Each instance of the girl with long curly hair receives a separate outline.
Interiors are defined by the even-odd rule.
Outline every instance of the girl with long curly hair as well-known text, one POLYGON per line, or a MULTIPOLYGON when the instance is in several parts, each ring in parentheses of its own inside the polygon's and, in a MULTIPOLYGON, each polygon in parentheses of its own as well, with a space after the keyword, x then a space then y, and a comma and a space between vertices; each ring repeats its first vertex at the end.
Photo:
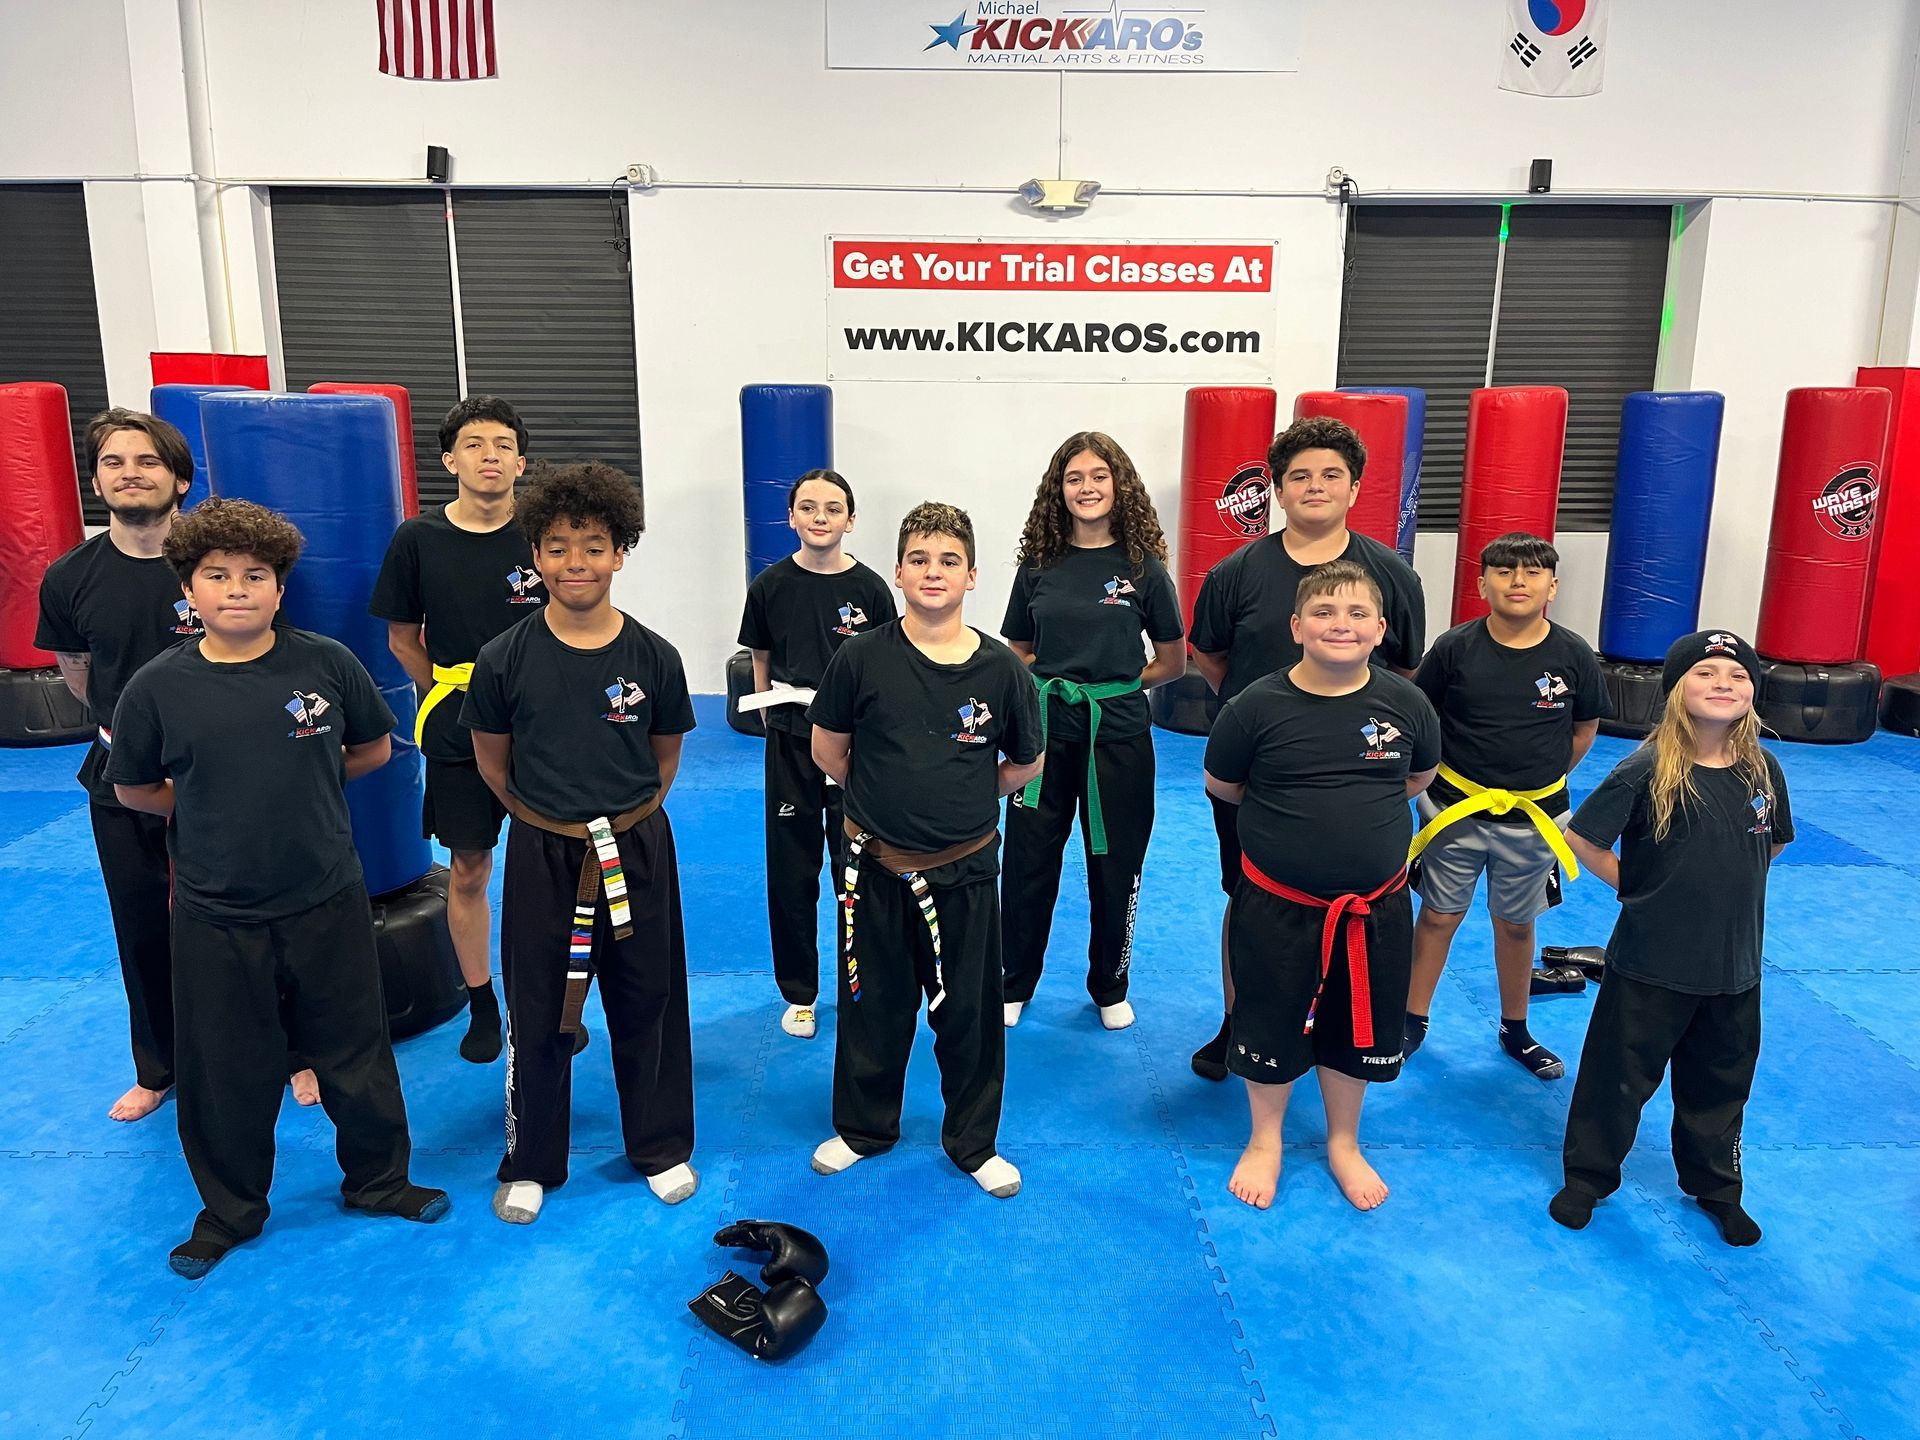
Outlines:
POLYGON ((1107 434, 1084 430, 1060 443, 1041 478, 1016 556, 1019 567, 1001 632, 1041 690, 1048 763, 1041 777, 1011 796, 1006 825, 1002 916, 1005 1023, 1012 1027, 1034 994, 1043 967, 1066 843, 1078 813, 1088 869, 1091 917, 1087 987, 1106 1029, 1123 1029, 1135 1020, 1127 999, 1135 909, 1154 812, 1154 754, 1145 691, 1184 673, 1183 623, 1167 565, 1167 546, 1151 499, 1127 453, 1107 434))
POLYGON ((1701 631, 1674 642, 1663 665, 1666 712, 1652 733, 1579 808, 1569 826, 1569 840, 1579 861, 1620 894, 1621 912, 1607 948, 1606 976, 1588 1028, 1564 1142, 1564 1186, 1548 1205, 1552 1219, 1573 1230, 1585 1228, 1597 1202, 1616 1190, 1646 1103, 1671 1065, 1673 1159, 1681 1188, 1713 1218, 1730 1246, 1754 1245, 1762 1231, 1742 1207, 1741 1131, 1759 1050, 1761 960, 1766 886, 1771 864, 1794 833, 1784 774, 1776 759, 1759 745, 1760 724, 1753 707, 1760 662, 1748 642, 1726 631, 1701 631))

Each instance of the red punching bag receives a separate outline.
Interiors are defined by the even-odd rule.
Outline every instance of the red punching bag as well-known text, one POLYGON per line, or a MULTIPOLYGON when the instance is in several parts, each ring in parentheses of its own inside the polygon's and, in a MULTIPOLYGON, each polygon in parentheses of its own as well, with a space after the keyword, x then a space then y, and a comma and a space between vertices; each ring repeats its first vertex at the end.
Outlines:
POLYGON ((1358 497, 1346 518, 1346 526, 1393 549, 1397 544, 1409 403, 1405 395, 1332 391, 1303 392, 1295 402, 1294 419, 1323 416, 1341 420, 1356 432, 1367 454, 1358 497))
POLYGON ((48 566, 83 540, 82 514, 66 391, 55 383, 30 382, 0 386, 0 669, 27 670, 54 666, 56 657, 34 645, 40 583, 48 566))
POLYGON ((1194 605, 1207 570, 1239 546, 1267 533, 1272 488, 1265 457, 1274 433, 1278 394, 1268 387, 1199 387, 1187 391, 1183 447, 1177 585, 1186 626, 1191 631, 1194 605))
POLYGON ((308 393, 377 395, 388 399, 394 407, 399 455, 403 509, 403 518, 412 518, 419 513, 417 472, 409 391, 405 387, 393 384, 366 382, 319 382, 308 386, 308 393))
POLYGON ((1454 625, 1488 614, 1488 605, 1479 595, 1480 553, 1490 541, 1508 532, 1523 531, 1551 541, 1554 534, 1568 404, 1567 390, 1548 386, 1508 386, 1475 390, 1469 402, 1452 616, 1454 625))
POLYGON ((1801 663, 1844 664, 1862 658, 1877 538, 1881 479, 1892 397, 1885 388, 1800 388, 1788 392, 1755 647, 1765 658, 1801 663))
POLYGON ((1855 377, 1858 386, 1887 389, 1892 396, 1876 523, 1879 534, 1869 596, 1864 657, 1889 677, 1920 671, 1920 367, 1860 367, 1855 377))

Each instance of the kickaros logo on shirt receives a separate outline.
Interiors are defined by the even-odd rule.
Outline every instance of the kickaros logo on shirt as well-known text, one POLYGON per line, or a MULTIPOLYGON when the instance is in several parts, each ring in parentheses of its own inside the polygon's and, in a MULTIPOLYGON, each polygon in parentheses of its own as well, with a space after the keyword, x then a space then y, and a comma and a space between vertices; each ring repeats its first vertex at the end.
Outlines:
POLYGON ((541 576, 532 567, 516 565, 505 577, 510 591, 507 603, 519 605, 543 603, 542 596, 532 593, 534 589, 542 584, 541 576))
POLYGON ((333 730, 332 724, 320 725, 319 720, 332 708, 330 702, 318 693, 296 691, 283 708, 294 718, 295 728, 288 733, 288 738, 299 739, 328 734, 333 730))
POLYGON ((1571 692, 1564 679, 1550 672, 1544 672, 1533 683, 1539 695, 1532 707, 1547 710, 1559 710, 1567 707, 1563 697, 1571 692))
POLYGON ((199 636, 204 634, 204 626, 198 613, 193 604, 184 598, 174 603, 173 608, 175 622, 171 628, 171 633, 184 636, 199 636))
POLYGON ((1367 748, 1360 758, 1371 761, 1400 759, 1402 752, 1385 748, 1403 734, 1391 723, 1371 717, 1360 729, 1367 748))
POLYGON ((1770 834, 1772 829, 1772 801, 1763 793, 1756 793, 1751 797, 1750 804, 1756 822, 1748 829, 1750 834, 1770 834))
POLYGON ((977 732, 994 717, 988 706, 983 702, 970 697, 968 702, 956 708, 962 727, 961 731, 952 733, 950 738, 958 743, 973 745, 988 743, 988 736, 977 732))
POLYGON ((602 718, 611 723, 635 723, 641 718, 634 710, 647 699, 645 692, 636 683, 626 681, 622 675, 615 683, 604 690, 612 708, 602 718))
POLYGON ((1122 597, 1137 594, 1136 590, 1129 580, 1116 576, 1104 584, 1104 597, 1099 603, 1107 605, 1131 606, 1131 602, 1122 597))
POLYGON ((850 603, 844 603, 838 607, 839 624, 833 628, 833 633, 845 636, 852 636, 858 633, 858 627, 868 624, 868 617, 862 609, 850 603))

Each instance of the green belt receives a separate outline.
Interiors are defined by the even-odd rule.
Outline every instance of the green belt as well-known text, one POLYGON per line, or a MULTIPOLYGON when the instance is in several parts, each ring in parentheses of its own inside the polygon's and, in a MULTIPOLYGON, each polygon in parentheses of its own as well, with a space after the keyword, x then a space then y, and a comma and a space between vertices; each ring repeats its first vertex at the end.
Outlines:
MULTIPOLYGON (((1142 687, 1139 679, 1084 685, 1062 678, 1045 678, 1031 675, 1040 695, 1041 741, 1044 754, 1047 738, 1048 697, 1058 696, 1070 704, 1086 704, 1089 714, 1087 775, 1087 828, 1090 850, 1093 855, 1105 855, 1108 849, 1096 769, 1095 744, 1102 711, 1100 701, 1138 692, 1142 687)), ((1037 776, 1023 788, 1022 803, 1029 808, 1037 805, 1043 776, 1037 776)))

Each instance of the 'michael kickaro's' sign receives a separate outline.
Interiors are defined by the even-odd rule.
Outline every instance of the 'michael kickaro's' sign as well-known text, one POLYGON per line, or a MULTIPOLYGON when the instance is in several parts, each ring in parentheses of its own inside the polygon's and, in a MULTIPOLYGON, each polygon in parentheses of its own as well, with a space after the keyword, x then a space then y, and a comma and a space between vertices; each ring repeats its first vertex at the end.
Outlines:
POLYGON ((829 380, 995 381, 1108 383, 1263 384, 1272 382, 1276 317, 1272 242, 1105 241, 1064 243, 982 239, 917 239, 829 236, 829 380))
POLYGON ((1268 72, 1296 70, 1301 25, 1299 0, 1208 0, 1204 3, 1125 5, 1087 0, 828 0, 827 56, 829 68, 933 69, 996 72, 1065 70, 1118 73, 1268 72))

